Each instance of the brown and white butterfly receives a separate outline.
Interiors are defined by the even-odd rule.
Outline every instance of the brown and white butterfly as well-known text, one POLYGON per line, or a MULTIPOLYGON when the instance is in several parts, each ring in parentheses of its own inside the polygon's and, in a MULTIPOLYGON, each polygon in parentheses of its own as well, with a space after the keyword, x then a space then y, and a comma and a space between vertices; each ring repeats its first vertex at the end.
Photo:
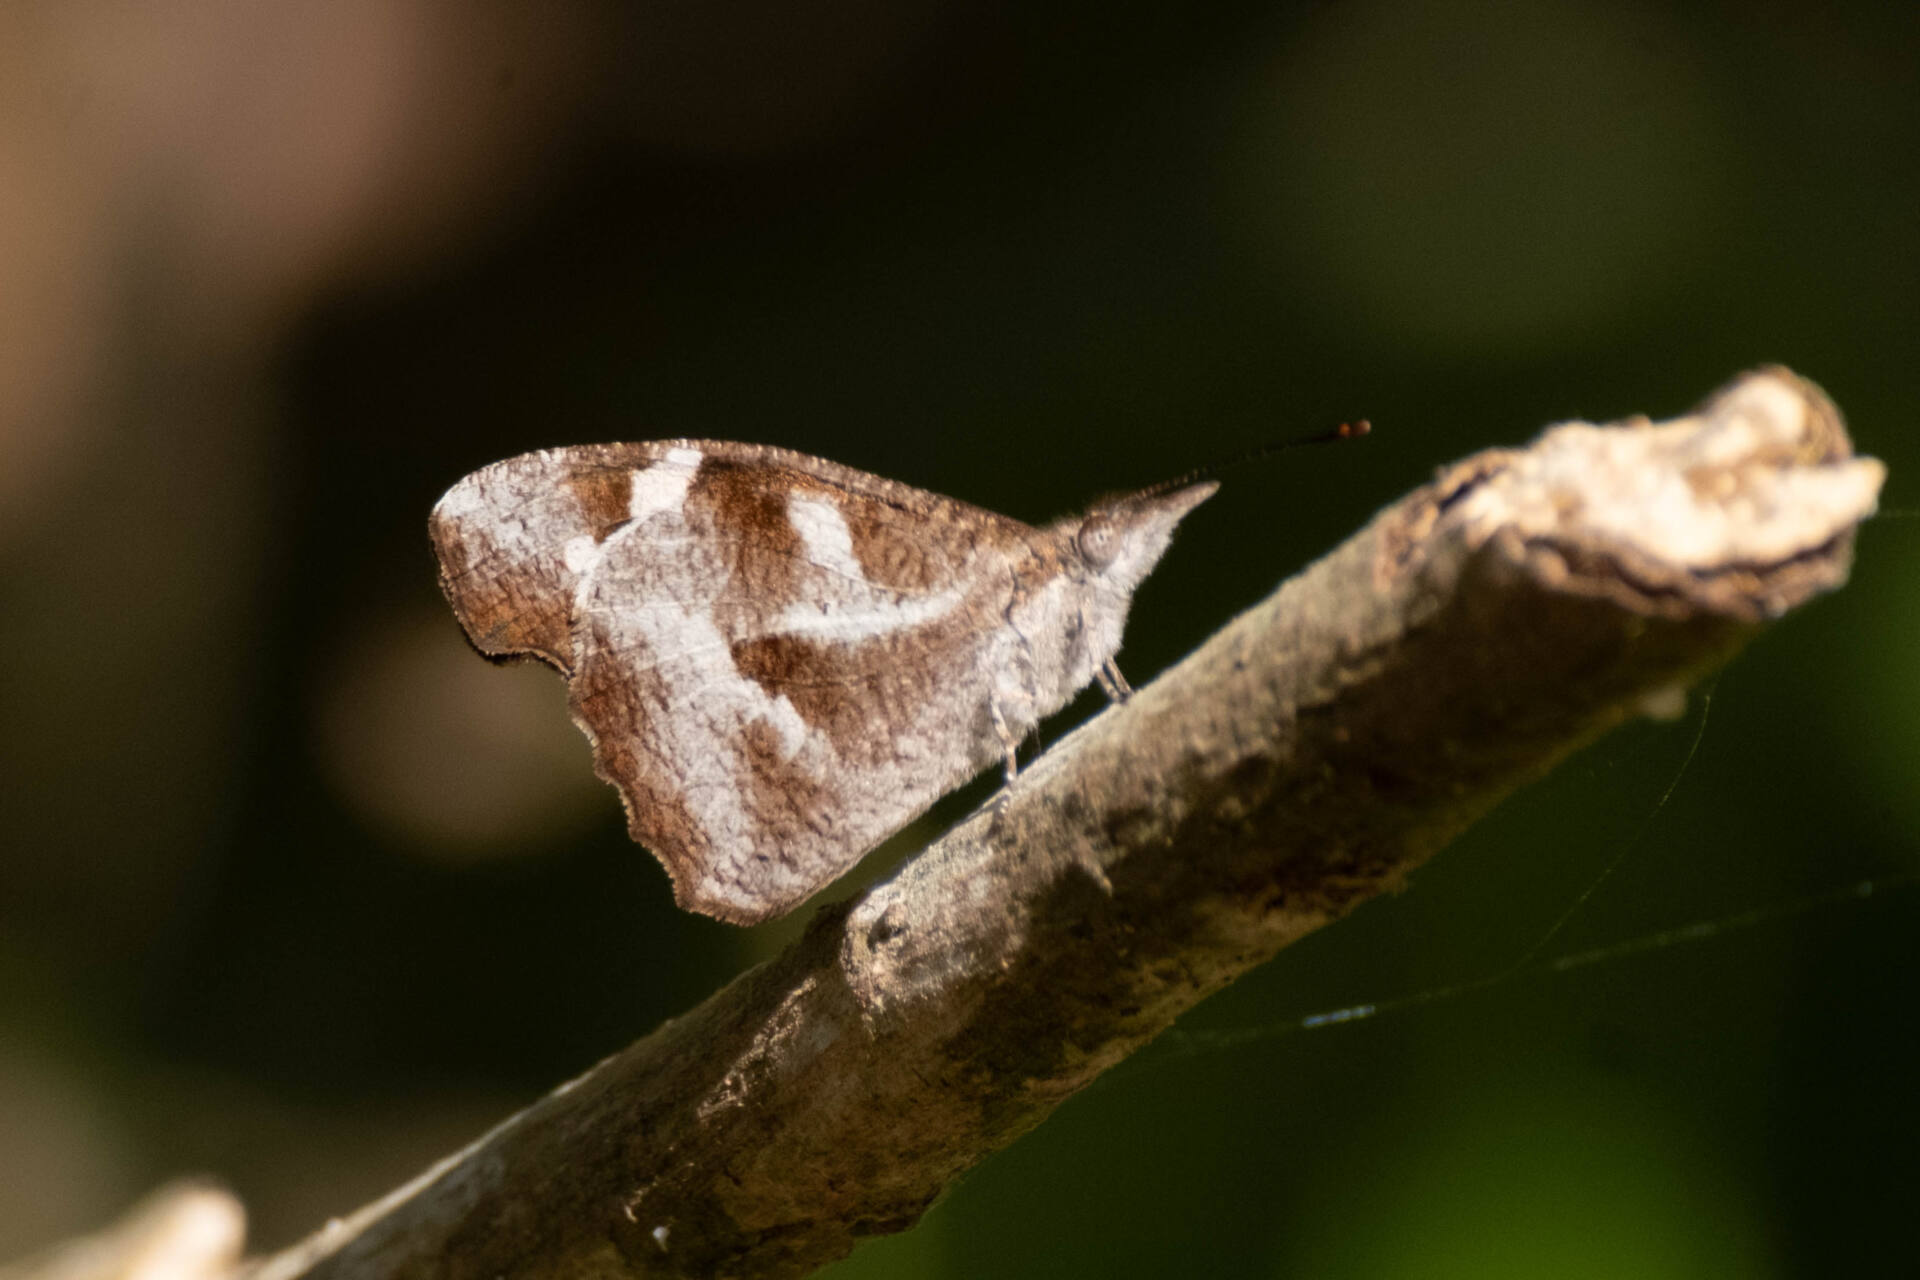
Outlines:
POLYGON ((436 505, 429 525, 446 595, 475 646, 490 657, 532 655, 568 676, 572 715, 592 741, 597 772, 621 791, 632 837, 663 860, 681 906, 740 924, 788 912, 960 783, 999 760, 1012 778, 1014 748, 1039 721, 1097 678, 1115 698, 1126 690, 1113 661, 1133 592, 1164 552, 1177 522, 1217 489, 1211 480, 1121 496, 1041 527, 806 455, 765 446, 693 440, 546 449, 493 464, 462 479, 436 505))

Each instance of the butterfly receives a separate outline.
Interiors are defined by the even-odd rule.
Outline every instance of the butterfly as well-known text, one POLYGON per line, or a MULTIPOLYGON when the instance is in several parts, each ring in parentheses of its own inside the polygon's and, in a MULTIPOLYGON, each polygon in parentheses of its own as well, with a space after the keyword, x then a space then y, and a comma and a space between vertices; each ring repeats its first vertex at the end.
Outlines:
POLYGON ((621 792, 632 837, 660 857, 682 907, 742 925, 777 917, 804 901, 962 782, 998 762, 1013 782, 1016 747, 1039 722, 1096 679, 1117 700, 1128 690, 1113 660, 1134 591, 1163 555, 1178 521, 1218 489, 1215 481, 1181 482, 1116 497, 1041 527, 808 455, 749 443, 672 440, 548 449, 501 461, 462 478, 436 504, 429 525, 443 589, 473 645, 490 658, 536 657, 567 676, 571 714, 592 742, 596 772, 621 792))

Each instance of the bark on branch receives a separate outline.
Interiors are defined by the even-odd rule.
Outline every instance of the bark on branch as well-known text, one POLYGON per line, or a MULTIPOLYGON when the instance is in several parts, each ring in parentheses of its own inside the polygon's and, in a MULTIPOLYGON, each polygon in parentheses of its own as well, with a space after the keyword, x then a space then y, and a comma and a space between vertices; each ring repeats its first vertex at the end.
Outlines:
POLYGON ((909 1227, 953 1179, 1150 1039, 1196 1001, 1407 874, 1495 803, 1613 724, 1674 698, 1776 616, 1845 580, 1854 525, 1872 511, 1883 468, 1853 457, 1838 414, 1818 389, 1783 370, 1760 370, 1722 391, 1696 415, 1665 424, 1562 425, 1526 449, 1489 451, 1443 471, 1126 703, 1092 720, 1029 768, 1001 809, 977 814, 863 898, 822 910, 801 942, 381 1201, 258 1266, 253 1278, 796 1276, 845 1254, 860 1237, 909 1227))

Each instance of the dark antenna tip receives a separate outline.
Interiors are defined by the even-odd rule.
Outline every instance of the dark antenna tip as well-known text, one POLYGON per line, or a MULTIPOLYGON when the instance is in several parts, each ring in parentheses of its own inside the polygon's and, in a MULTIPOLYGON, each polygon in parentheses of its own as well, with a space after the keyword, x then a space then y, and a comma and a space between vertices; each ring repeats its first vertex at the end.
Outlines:
MULTIPOLYGON (((1365 419, 1356 419, 1349 422, 1343 422, 1330 429, 1248 451, 1246 457, 1250 459, 1293 447, 1334 442, 1361 437, 1371 433, 1371 423, 1365 419)), ((1234 461, 1241 460, 1237 456, 1234 461)))
POLYGON ((1245 450, 1213 463, 1203 470, 1211 472, 1222 468, 1260 459, 1275 453, 1299 447, 1327 444, 1367 436, 1371 431, 1371 423, 1365 419, 1354 419, 1327 429, 1245 450))

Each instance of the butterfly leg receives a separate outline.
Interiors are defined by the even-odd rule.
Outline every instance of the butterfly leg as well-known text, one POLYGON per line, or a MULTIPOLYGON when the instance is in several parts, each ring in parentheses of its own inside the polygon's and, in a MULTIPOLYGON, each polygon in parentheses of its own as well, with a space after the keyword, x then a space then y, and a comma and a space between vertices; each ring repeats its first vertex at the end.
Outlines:
POLYGON ((989 699, 989 711, 993 728, 1002 745, 1004 756, 1005 789, 1010 790, 1018 774, 1017 750, 1021 740, 1007 720, 997 700, 989 699))
POLYGON ((1111 701, 1118 703, 1124 703, 1132 696, 1133 690, 1111 657, 1108 657, 1096 673, 1096 678, 1111 701))

